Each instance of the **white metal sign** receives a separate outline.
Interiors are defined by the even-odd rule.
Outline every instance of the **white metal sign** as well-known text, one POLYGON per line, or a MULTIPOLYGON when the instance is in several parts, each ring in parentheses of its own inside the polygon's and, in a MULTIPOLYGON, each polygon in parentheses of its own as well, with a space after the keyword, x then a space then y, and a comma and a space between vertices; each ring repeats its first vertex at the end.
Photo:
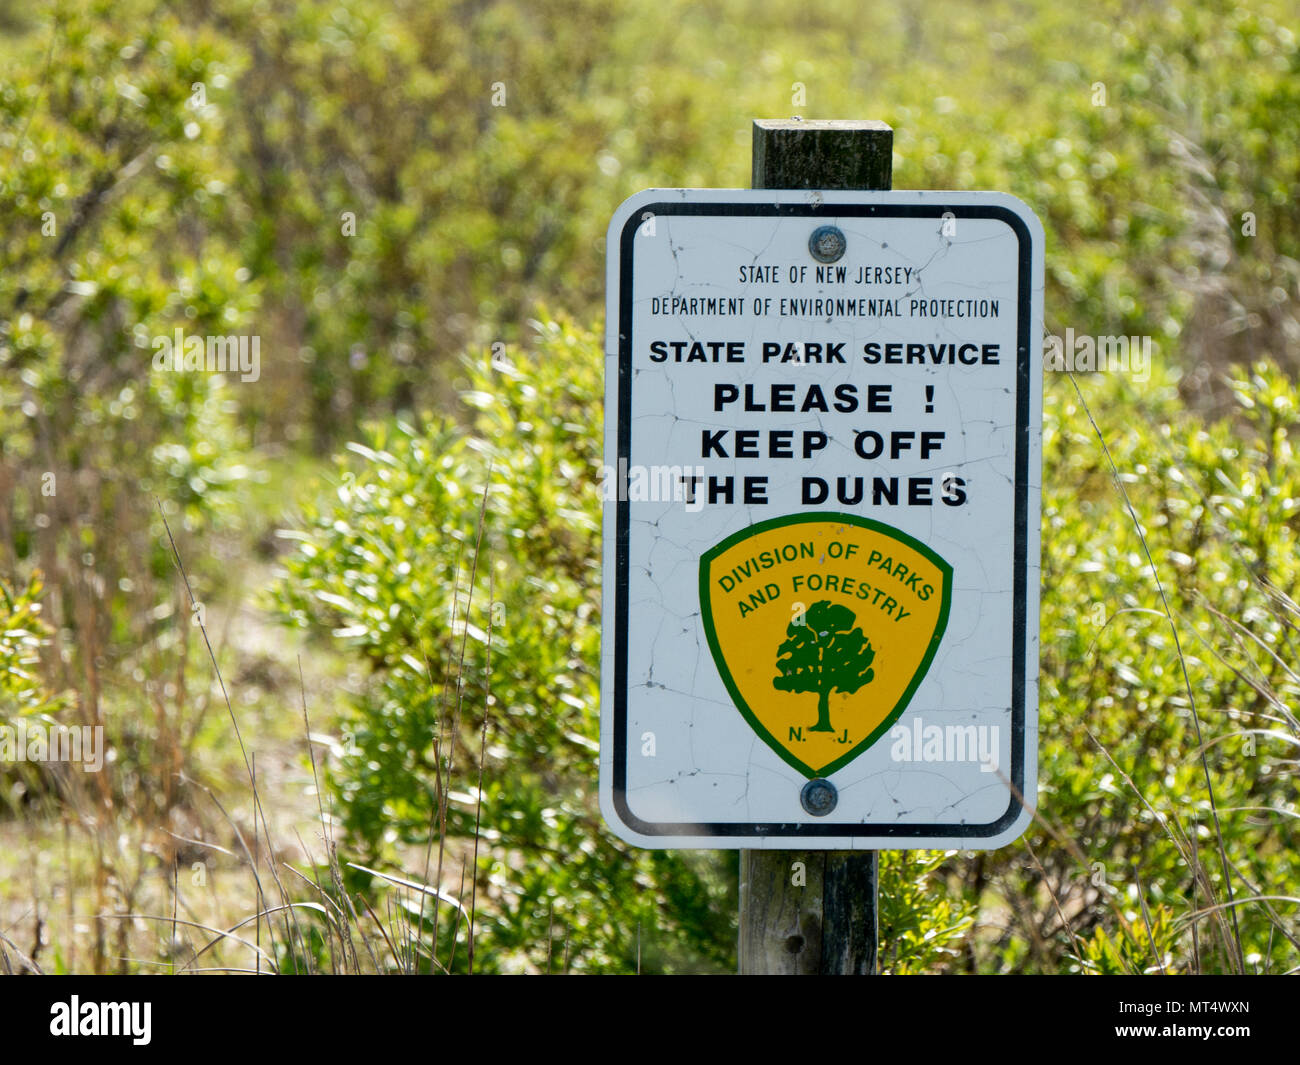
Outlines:
POLYGON ((608 231, 601 784, 601 810, 619 836, 645 847, 993 848, 1015 839, 1028 823, 1036 789, 1043 236, 1039 222, 1021 201, 998 193, 648 190, 619 206, 608 231))

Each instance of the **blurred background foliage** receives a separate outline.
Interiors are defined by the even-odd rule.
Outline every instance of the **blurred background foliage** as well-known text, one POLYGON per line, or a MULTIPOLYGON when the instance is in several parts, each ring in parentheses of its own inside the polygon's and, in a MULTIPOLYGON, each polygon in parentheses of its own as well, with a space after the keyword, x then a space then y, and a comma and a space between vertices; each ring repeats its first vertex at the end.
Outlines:
MULTIPOLYGON (((891 853, 882 862, 882 962, 891 971, 1285 971, 1300 966, 1296 895, 1296 386, 1300 355, 1300 90, 1296 0, 1127 4, 931 0, 923 5, 666 0, 652 14, 629 0, 173 0, 57 0, 40 8, 0 1, 0 655, 0 714, 104 725, 113 758, 96 780, 0 767, 0 929, 36 910, 35 953, 63 968, 140 968, 160 930, 91 918, 145 903, 199 860, 230 872, 221 889, 192 886, 186 904, 227 928, 256 903, 233 888, 240 858, 193 848, 257 829, 229 716, 207 661, 201 619, 285 822, 262 826, 285 851, 317 809, 300 704, 308 696, 343 856, 423 881, 445 804, 445 891, 477 890, 476 969, 711 972, 734 965, 735 855, 634 852, 602 829, 595 803, 599 582, 598 487, 604 230, 614 205, 644 186, 746 186, 753 117, 866 117, 895 127, 895 188, 1004 189, 1031 204, 1047 227, 1047 331, 1152 337, 1156 353, 1151 381, 1047 374, 1044 431, 1042 825, 995 855, 891 853), (184 333, 260 336, 260 378, 153 371, 154 339, 184 333), (49 830, 68 845, 57 857, 32 843, 49 830), (44 887, 32 886, 23 853, 35 854, 44 887)), ((343 863, 342 883, 378 901, 385 882, 343 863)), ((155 962, 175 964, 180 945, 160 943, 155 962)), ((458 926, 438 929, 444 960, 458 926)))

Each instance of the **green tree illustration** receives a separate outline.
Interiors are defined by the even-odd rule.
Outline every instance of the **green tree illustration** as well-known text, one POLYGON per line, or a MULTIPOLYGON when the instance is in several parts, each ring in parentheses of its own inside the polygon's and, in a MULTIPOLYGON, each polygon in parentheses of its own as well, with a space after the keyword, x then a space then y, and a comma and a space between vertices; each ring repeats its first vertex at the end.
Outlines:
POLYGON ((856 616, 851 609, 827 601, 818 601, 807 610, 802 624, 793 620, 788 627, 785 641, 778 648, 776 665, 779 673, 772 683, 776 690, 818 694, 818 719, 809 731, 834 732, 829 713, 829 696, 832 691, 854 693, 874 678, 873 664, 875 651, 861 629, 855 627, 856 616))

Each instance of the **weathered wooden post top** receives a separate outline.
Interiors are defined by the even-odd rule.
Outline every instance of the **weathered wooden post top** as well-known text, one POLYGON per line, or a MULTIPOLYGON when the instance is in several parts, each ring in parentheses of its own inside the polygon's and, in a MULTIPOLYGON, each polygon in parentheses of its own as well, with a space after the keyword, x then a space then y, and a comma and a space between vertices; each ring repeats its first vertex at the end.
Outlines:
POLYGON ((752 182, 754 188, 860 190, 888 190, 891 186, 893 131, 886 123, 876 121, 812 120, 794 118, 782 120, 756 120, 753 125, 752 182))

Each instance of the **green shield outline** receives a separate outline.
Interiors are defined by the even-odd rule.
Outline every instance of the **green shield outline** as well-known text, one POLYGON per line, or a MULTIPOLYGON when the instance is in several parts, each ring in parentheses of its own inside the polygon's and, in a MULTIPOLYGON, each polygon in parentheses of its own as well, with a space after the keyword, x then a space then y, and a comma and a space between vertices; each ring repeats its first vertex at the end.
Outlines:
POLYGON ((736 707, 757 735, 788 764, 810 779, 828 776, 847 765, 875 743, 903 714, 928 671, 946 629, 951 604, 952 566, 930 548, 913 537, 887 524, 863 517, 835 512, 811 512, 768 519, 734 533, 701 555, 699 573, 700 614, 709 648, 720 676, 736 707), (919 552, 937 566, 943 578, 942 598, 934 632, 909 684, 895 706, 874 731, 843 755, 819 769, 809 766, 784 747, 755 716, 740 693, 717 640, 711 605, 709 571, 712 563, 718 556, 744 540, 772 529, 816 522, 824 522, 852 525, 882 534, 919 552))

